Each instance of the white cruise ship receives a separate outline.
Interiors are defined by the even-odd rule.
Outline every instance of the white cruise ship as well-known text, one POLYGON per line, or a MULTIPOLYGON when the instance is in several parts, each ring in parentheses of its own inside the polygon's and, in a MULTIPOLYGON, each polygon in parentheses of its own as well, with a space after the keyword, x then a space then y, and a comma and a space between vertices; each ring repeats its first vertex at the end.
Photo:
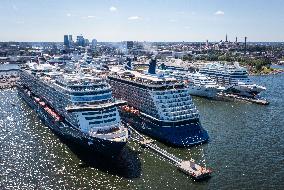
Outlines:
POLYGON ((214 98, 217 94, 218 93, 224 90, 225 88, 219 85, 212 79, 208 76, 202 74, 198 72, 191 73, 191 72, 181 70, 167 69, 164 68, 164 70, 159 70, 167 75, 174 77, 183 82, 187 85, 190 95, 197 96, 199 96, 209 98, 214 98))
POLYGON ((189 90, 191 95, 205 97, 209 98, 213 98, 216 97, 217 93, 221 92, 221 91, 225 90, 225 88, 217 84, 216 81, 215 81, 209 77, 198 72, 194 73, 189 73, 188 75, 188 79, 189 80, 185 81, 188 85, 189 90))
POLYGON ((250 97, 254 97, 264 90, 266 90, 266 88, 253 83, 248 76, 248 73, 246 68, 242 67, 237 63, 233 65, 229 65, 217 63, 210 63, 200 69, 200 73, 210 77, 218 83, 226 88, 225 92, 230 93, 237 94, 243 96, 250 97))
POLYGON ((125 101, 118 101, 113 98, 109 84, 104 80, 91 75, 75 74, 68 74, 63 72, 55 71, 54 66, 46 64, 33 64, 24 69, 19 72, 20 79, 17 86, 19 94, 37 113, 40 118, 48 127, 61 136, 71 141, 92 149, 105 155, 109 155, 113 156, 118 154, 125 145, 128 138, 128 131, 121 122, 117 106, 125 105, 125 101))

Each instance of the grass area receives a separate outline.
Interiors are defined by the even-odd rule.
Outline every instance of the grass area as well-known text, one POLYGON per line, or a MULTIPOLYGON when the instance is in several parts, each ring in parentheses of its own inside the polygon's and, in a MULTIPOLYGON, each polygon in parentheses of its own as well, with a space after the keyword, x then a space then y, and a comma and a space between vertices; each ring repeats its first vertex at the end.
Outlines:
POLYGON ((272 68, 263 66, 261 71, 259 72, 262 74, 268 74, 274 71, 274 69, 272 68))

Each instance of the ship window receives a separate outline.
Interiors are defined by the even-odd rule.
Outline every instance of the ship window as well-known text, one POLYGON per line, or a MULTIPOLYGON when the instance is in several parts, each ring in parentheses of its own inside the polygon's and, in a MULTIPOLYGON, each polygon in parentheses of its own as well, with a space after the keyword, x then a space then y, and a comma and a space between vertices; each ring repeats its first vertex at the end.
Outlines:
POLYGON ((101 116, 98 116, 94 117, 85 117, 86 120, 101 119, 103 117, 101 116))
POLYGON ((82 115, 94 115, 99 113, 101 112, 84 112, 86 113, 82 113, 82 115))
POLYGON ((112 122, 116 120, 116 118, 112 119, 109 119, 104 121, 104 123, 112 122))
POLYGON ((109 99, 111 98, 111 94, 107 94, 107 95, 94 96, 88 97, 79 97, 73 96, 72 99, 73 101, 77 101, 81 102, 84 101, 82 102, 87 101, 91 101, 98 100, 109 99))
POLYGON ((104 122, 102 121, 92 121, 94 122, 89 122, 89 125, 95 124, 99 124, 104 122))

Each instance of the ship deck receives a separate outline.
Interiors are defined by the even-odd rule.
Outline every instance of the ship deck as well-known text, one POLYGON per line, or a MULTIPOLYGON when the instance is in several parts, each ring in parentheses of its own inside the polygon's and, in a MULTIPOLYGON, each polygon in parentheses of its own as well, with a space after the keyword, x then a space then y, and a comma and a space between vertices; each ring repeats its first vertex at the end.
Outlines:
POLYGON ((67 106, 65 109, 70 112, 84 111, 99 110, 112 107, 121 106, 126 104, 126 101, 120 100, 116 100, 118 101, 105 103, 101 104, 97 104, 95 105, 89 104, 77 105, 67 106))

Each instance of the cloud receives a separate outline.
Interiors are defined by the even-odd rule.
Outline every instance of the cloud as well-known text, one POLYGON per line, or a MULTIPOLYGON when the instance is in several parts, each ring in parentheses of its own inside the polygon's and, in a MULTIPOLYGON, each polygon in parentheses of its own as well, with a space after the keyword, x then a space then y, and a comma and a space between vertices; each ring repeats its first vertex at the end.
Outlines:
POLYGON ((18 11, 19 10, 17 6, 14 4, 12 4, 12 8, 14 11, 18 11))
POLYGON ((186 13, 183 11, 178 11, 177 14, 184 15, 186 13))
POLYGON ((177 20, 175 19, 169 19, 169 22, 177 22, 177 20))
POLYGON ((83 19, 95 19, 96 17, 92 15, 87 16, 81 17, 83 19))
POLYGON ((142 18, 138 16, 132 16, 128 17, 128 20, 141 20, 142 18))
POLYGON ((22 20, 18 21, 16 21, 16 24, 24 24, 26 23, 22 20))
POLYGON ((67 13, 66 15, 67 17, 71 17, 72 16, 71 13, 67 13))
POLYGON ((219 10, 214 13, 216 15, 224 15, 225 13, 223 11, 219 10))
POLYGON ((112 6, 108 9, 112 12, 118 11, 117 10, 117 8, 113 6, 112 6))

